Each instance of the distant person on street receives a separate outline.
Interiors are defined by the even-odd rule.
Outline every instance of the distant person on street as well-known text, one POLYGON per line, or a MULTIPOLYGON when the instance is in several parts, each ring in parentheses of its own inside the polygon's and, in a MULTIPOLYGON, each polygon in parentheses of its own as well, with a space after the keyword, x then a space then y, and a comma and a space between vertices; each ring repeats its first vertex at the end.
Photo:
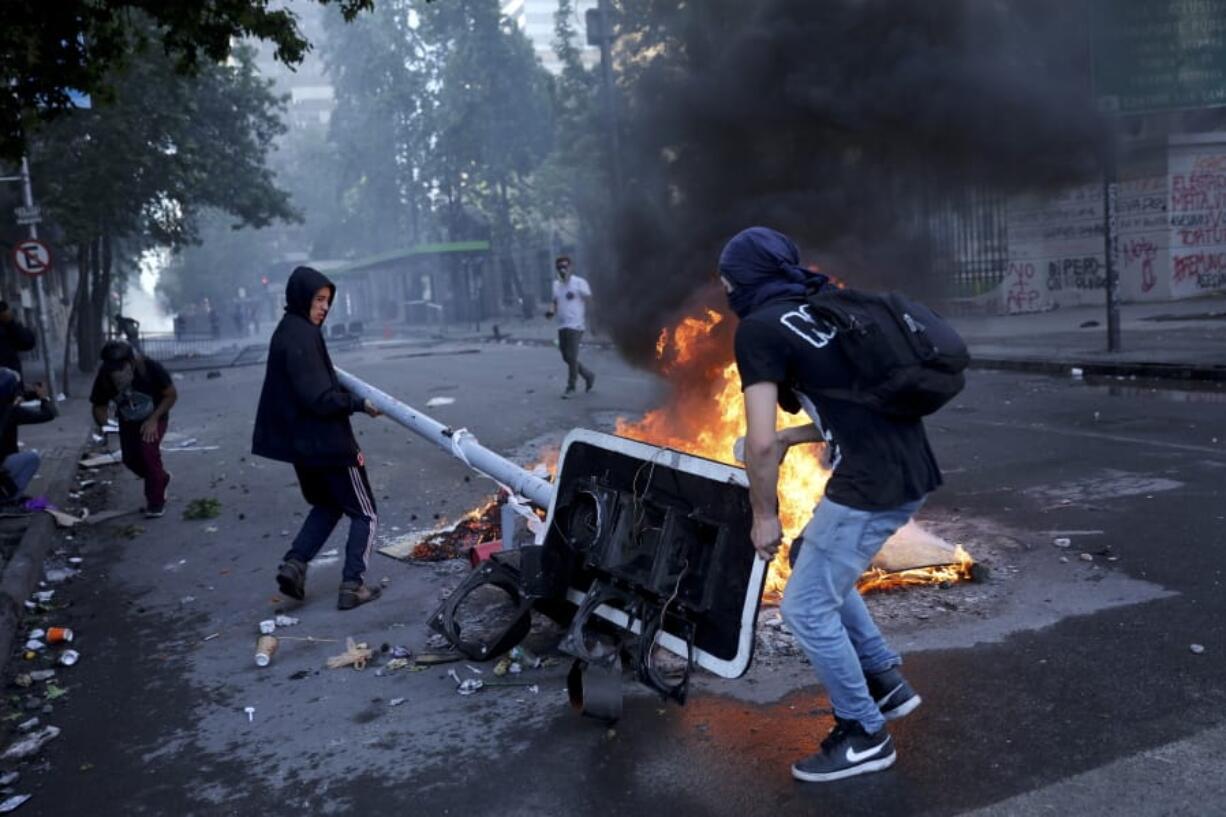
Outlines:
POLYGON ((140 351, 140 322, 132 318, 120 314, 116 314, 114 320, 117 330, 135 350, 140 351))
POLYGON ((284 595, 304 600, 307 566, 326 542, 343 514, 350 522, 337 608, 347 610, 378 598, 381 590, 363 583, 378 526, 376 507, 364 465, 366 461, 350 426, 350 415, 364 411, 372 417, 381 414, 373 405, 341 387, 325 344, 322 326, 335 297, 335 285, 321 273, 309 267, 297 267, 287 281, 285 314, 272 335, 253 436, 253 454, 293 464, 303 496, 311 509, 278 570, 277 582, 284 595))
POLYGON ((171 376, 162 364, 141 354, 126 341, 114 340, 105 343, 101 351, 101 365, 92 387, 90 401, 93 407, 93 418, 100 432, 108 418, 108 405, 115 404, 123 464, 144 481, 145 505, 142 510, 146 518, 160 518, 165 512, 166 492, 171 476, 163 467, 160 445, 167 429, 170 410, 177 400, 177 392, 171 376))
POLYGON ((0 366, 13 370, 20 376, 23 372, 19 353, 34 350, 36 343, 36 337, 33 331, 19 322, 7 302, 0 301, 0 366))
POLYGON ((585 391, 592 391, 596 375, 579 361, 580 342, 586 328, 586 303, 592 296, 591 288, 585 279, 571 273, 572 262, 568 256, 560 256, 554 261, 558 280, 552 284, 552 306, 546 313, 547 318, 558 317, 558 342, 562 357, 568 368, 567 386, 561 398, 567 399, 575 395, 577 377, 581 375, 585 382, 585 391))
POLYGON ((718 268, 731 308, 740 320, 735 337, 735 357, 743 389, 747 430, 744 449, 752 512, 751 542, 763 560, 773 559, 783 536, 778 515, 778 469, 790 446, 822 442, 833 474, 800 540, 800 549, 782 601, 781 613, 822 680, 833 708, 835 724, 817 754, 792 764, 792 775, 801 781, 826 782, 884 769, 893 764, 897 755, 885 722, 911 713, 921 700, 900 673, 901 657, 886 644, 857 590, 855 583, 887 539, 911 518, 942 480, 920 419, 892 417, 861 404, 824 397, 825 389, 850 389, 856 375, 856 362, 845 355, 834 328, 809 316, 805 295, 823 288, 829 279, 800 266, 797 246, 775 230, 755 226, 738 234, 723 248, 718 268), (776 428, 777 405, 794 414, 803 408, 813 424, 780 430, 776 428))
POLYGON ((24 492, 39 470, 41 459, 39 453, 33 450, 19 451, 18 426, 48 422, 58 415, 45 386, 39 383, 29 390, 24 390, 20 375, 12 369, 0 367, 0 504, 16 504, 24 499, 24 492), (37 406, 25 405, 36 400, 37 406))

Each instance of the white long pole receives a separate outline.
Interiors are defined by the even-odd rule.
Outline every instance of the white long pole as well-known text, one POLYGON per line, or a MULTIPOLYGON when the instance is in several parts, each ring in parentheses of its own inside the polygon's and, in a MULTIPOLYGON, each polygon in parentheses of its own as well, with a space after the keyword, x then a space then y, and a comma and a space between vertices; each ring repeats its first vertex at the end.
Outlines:
MULTIPOLYGON (((56 388, 54 373, 51 363, 47 329, 48 322, 42 278, 41 274, 34 278, 33 285, 36 305, 38 341, 45 370, 45 382, 54 407, 59 392, 56 388)), ((32 209, 34 205, 28 159, 23 155, 21 169, 23 201, 26 208, 32 209)), ((28 225, 30 239, 38 239, 37 225, 33 222, 28 225)))
POLYGON ((338 368, 337 373, 342 385, 352 393, 369 401, 389 418, 463 461, 475 470, 501 483, 541 508, 549 508, 554 492, 553 485, 483 446, 471 434, 459 432, 439 422, 343 370, 338 368))

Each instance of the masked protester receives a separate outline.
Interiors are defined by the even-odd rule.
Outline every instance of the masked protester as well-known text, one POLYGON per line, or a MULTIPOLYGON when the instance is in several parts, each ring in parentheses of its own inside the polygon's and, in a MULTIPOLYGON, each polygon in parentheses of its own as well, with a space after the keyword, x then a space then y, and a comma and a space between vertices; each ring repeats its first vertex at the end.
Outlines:
POLYGON ((572 273, 570 257, 562 256, 556 259, 555 266, 558 280, 553 283, 553 297, 551 309, 546 312, 546 317, 553 318, 556 314, 558 323, 558 342, 562 357, 568 368, 567 386, 561 398, 568 399, 574 395, 578 376, 582 376, 585 382, 585 391, 592 391, 596 375, 579 361, 580 342, 586 329, 586 304, 593 294, 587 280, 572 273))
POLYGON ((113 340, 105 343, 100 353, 101 365, 91 390, 90 401, 93 407, 93 418, 100 430, 108 418, 108 404, 115 403, 123 463, 135 474, 143 480, 146 504, 142 511, 147 518, 161 517, 165 512, 166 490, 171 478, 162 465, 160 443, 167 430, 170 410, 177 400, 177 392, 170 374, 159 362, 141 355, 127 341, 113 340))
POLYGON ((311 509, 278 570, 277 582, 282 592, 295 599, 304 599, 307 565, 315 557, 343 515, 349 517, 350 525, 337 609, 347 610, 378 598, 381 588, 366 586, 364 578, 376 533, 376 507, 364 465, 365 461, 350 427, 350 415, 363 411, 374 417, 381 413, 372 405, 341 387, 326 347, 322 327, 335 296, 335 285, 321 273, 309 267, 297 267, 287 281, 285 313, 272 337, 253 436, 253 454, 293 464, 303 496, 311 509))
POLYGON ((48 422, 58 415, 45 387, 40 383, 28 390, 24 389, 20 375, 12 369, 0 367, 0 504, 16 504, 23 499, 22 495, 38 471, 41 461, 39 453, 33 450, 19 451, 18 438, 18 426, 48 422), (36 406, 24 405, 36 401, 36 406))
POLYGON ((743 388, 747 428, 744 449, 753 518, 751 540, 762 559, 773 559, 782 539, 777 499, 779 465, 792 445, 821 442, 833 473, 800 542, 800 549, 784 594, 781 612, 828 691, 836 722, 817 754, 793 764, 792 775, 802 781, 825 782, 888 768, 897 756, 885 722, 911 713, 922 701, 900 673, 901 657, 887 645, 857 591, 855 582, 887 539, 913 516, 942 479, 920 419, 890 417, 863 405, 822 397, 824 389, 850 389, 857 364, 845 355, 835 329, 811 317, 804 298, 827 285, 827 279, 800 266, 798 249, 786 235, 758 226, 736 235, 721 252, 718 269, 732 309, 740 319, 735 338, 735 356, 743 388), (784 430, 776 429, 776 404, 793 413, 803 409, 814 423, 784 430))

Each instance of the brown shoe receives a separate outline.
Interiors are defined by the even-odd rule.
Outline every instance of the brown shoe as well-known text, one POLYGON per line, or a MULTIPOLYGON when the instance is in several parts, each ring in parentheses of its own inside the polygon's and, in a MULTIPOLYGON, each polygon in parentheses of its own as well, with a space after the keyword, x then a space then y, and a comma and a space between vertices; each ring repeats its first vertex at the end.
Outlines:
POLYGON ((303 562, 290 558, 279 566, 276 579, 281 592, 290 597, 299 600, 305 600, 305 581, 307 566, 303 562))
POLYGON ((381 588, 368 586, 357 582, 343 582, 340 586, 337 606, 339 610, 349 610, 378 598, 381 594, 381 588))

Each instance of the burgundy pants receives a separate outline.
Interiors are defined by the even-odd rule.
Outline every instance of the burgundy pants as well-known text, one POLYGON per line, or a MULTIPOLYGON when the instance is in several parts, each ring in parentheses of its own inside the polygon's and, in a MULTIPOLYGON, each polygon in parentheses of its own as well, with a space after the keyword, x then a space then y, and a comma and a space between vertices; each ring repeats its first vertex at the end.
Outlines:
POLYGON ((158 421, 156 441, 148 443, 141 439, 140 428, 142 423, 119 421, 119 433, 123 463, 126 467, 143 480, 147 507, 158 508, 165 504, 165 491, 169 478, 163 466, 160 450, 160 443, 167 430, 168 418, 163 417, 158 421))

